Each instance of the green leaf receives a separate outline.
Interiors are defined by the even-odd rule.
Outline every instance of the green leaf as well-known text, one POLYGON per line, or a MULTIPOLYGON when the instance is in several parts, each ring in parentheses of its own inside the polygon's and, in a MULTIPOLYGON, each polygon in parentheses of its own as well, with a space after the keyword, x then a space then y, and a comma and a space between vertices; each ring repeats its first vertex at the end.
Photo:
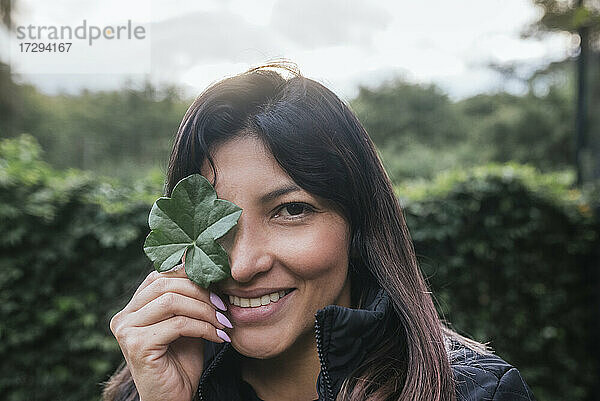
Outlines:
POLYGON ((153 262, 157 271, 162 272, 169 270, 178 264, 186 250, 185 269, 187 276, 195 283, 206 288, 212 283, 222 280, 230 275, 230 270, 227 253, 217 241, 235 226, 243 210, 233 203, 222 199, 217 199, 216 192, 210 183, 201 174, 193 174, 179 181, 174 187, 171 198, 161 197, 154 204, 150 212, 148 221, 151 231, 144 242, 144 251, 153 262))

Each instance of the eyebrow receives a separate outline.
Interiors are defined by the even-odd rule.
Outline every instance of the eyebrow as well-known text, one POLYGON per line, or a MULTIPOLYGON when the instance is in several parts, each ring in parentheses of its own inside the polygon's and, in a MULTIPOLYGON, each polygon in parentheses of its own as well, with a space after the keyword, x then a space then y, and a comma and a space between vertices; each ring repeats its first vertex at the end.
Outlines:
POLYGON ((302 189, 295 185, 282 186, 284 187, 277 188, 265 194, 260 197, 260 203, 267 203, 272 201, 280 197, 289 193, 295 192, 302 191, 302 189))

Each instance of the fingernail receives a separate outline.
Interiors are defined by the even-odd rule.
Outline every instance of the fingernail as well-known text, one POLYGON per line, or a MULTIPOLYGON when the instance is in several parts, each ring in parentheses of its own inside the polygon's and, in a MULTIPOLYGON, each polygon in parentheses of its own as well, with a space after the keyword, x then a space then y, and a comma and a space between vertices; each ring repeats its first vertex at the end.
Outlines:
POLYGON ((221 329, 217 329, 216 331, 219 338, 220 338, 227 342, 231 342, 231 340, 227 334, 222 330, 221 329))
POLYGON ((233 328, 232 324, 231 323, 227 317, 220 312, 218 311, 216 311, 216 316, 218 321, 225 326, 229 328, 233 328))
POLYGON ((218 295, 213 292, 210 292, 210 300, 213 305, 218 308, 224 311, 228 309, 227 308, 222 300, 218 296, 218 295))

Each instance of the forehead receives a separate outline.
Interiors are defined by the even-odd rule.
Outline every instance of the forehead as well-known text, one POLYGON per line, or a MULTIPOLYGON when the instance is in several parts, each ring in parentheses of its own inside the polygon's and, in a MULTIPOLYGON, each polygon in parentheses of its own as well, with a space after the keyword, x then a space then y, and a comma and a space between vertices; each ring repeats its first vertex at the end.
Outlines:
MULTIPOLYGON (((267 186, 270 182, 285 183, 293 183, 292 179, 281 167, 271 153, 257 137, 252 135, 243 135, 229 140, 216 146, 211 152, 217 175, 216 184, 217 191, 227 189, 232 186, 239 187, 250 185, 267 186)), ((201 172, 209 181, 214 182, 214 176, 209 164, 205 160, 201 172)))
MULTIPOLYGON (((334 212, 342 217, 346 218, 344 211, 337 203, 307 191, 297 184, 280 165, 261 140, 254 135, 250 134, 236 137, 216 146, 211 153, 217 174, 215 188, 218 197, 229 200, 239 205, 260 204, 267 204, 286 194, 293 193, 307 198, 320 207, 334 212)), ((205 159, 201 172, 210 182, 214 182, 214 176, 209 164, 205 159)))

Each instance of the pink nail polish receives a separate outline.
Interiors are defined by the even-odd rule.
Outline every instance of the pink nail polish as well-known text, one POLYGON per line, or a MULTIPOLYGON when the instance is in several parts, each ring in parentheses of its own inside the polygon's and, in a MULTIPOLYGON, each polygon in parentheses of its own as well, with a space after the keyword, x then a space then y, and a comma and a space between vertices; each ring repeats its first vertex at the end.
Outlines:
POLYGON ((210 292, 210 300, 213 305, 218 308, 224 311, 228 309, 227 308, 222 300, 218 296, 218 295, 213 292, 210 292))
POLYGON ((231 340, 227 334, 222 330, 221 329, 217 329, 216 331, 219 338, 220 338, 227 342, 231 342, 231 340))
POLYGON ((231 323, 227 317, 220 312, 218 311, 216 311, 216 316, 218 321, 225 326, 229 328, 233 328, 232 324, 231 323))

